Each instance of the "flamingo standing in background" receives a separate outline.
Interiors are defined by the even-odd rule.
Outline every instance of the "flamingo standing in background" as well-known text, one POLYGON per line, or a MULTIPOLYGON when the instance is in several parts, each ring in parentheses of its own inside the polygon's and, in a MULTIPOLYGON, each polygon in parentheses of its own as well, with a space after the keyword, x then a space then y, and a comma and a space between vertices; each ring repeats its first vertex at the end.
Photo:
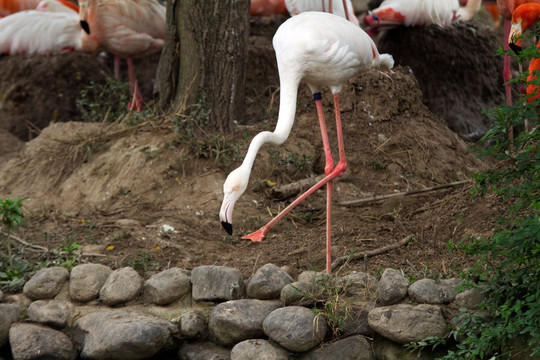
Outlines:
MULTIPOLYGON (((521 42, 521 36, 527 29, 536 24, 540 17, 540 4, 533 3, 529 3, 518 6, 514 11, 511 22, 511 28, 509 33, 508 42, 510 48, 517 54, 522 51, 521 42)), ((530 83, 537 78, 536 70, 540 70, 540 58, 532 58, 529 64, 529 73, 527 79, 529 84, 526 88, 526 93, 528 96, 528 101, 533 102, 539 95, 539 88, 537 85, 530 83)), ((537 48, 540 54, 540 41, 538 41, 537 48)), ((525 127, 528 128, 527 123, 525 123, 525 127)))
POLYGON ((280 145, 288 138, 294 122, 298 87, 303 79, 311 89, 316 105, 321 130, 326 162, 324 178, 299 197, 267 224, 257 231, 244 237, 255 242, 261 242, 273 226, 290 211, 307 197, 323 186, 327 185, 326 259, 326 271, 331 273, 331 204, 332 180, 342 175, 347 168, 342 130, 339 103, 339 94, 345 82, 357 73, 364 72, 374 68, 390 72, 394 62, 391 56, 387 54, 380 55, 373 40, 359 27, 339 16, 322 12, 306 12, 290 18, 279 27, 273 39, 273 44, 276 54, 280 80, 280 104, 277 124, 274 132, 264 131, 255 136, 241 165, 229 174, 223 186, 224 196, 219 215, 222 224, 227 233, 232 234, 232 218, 234 206, 239 197, 245 192, 257 152, 266 143, 280 145), (333 93, 339 153, 339 163, 334 167, 327 133, 320 90, 322 86, 328 86, 333 93))
MULTIPOLYGON (((509 36, 510 32, 512 16, 515 9, 519 6, 528 3, 533 3, 540 4, 540 0, 497 0, 497 6, 500 14, 504 20, 504 38, 503 47, 505 51, 509 49, 509 44, 507 40, 509 36)), ((509 82, 512 77, 510 67, 510 56, 504 55, 503 79, 505 88, 506 104, 508 106, 512 106, 511 84, 509 82)), ((513 128, 509 126, 508 133, 508 137, 510 141, 513 139, 513 128)))
POLYGON ((474 17, 481 7, 481 0, 468 0, 465 6, 460 7, 460 0, 384 0, 378 8, 372 10, 369 14, 364 17, 364 22, 368 27, 367 32, 371 35, 376 34, 379 27, 414 26, 429 25, 434 24, 443 27, 448 27, 456 20, 469 21, 474 17))
POLYGON ((348 20, 359 26, 359 22, 354 12, 353 6, 350 0, 345 0, 341 1, 337 0, 330 0, 327 2, 324 0, 285 0, 285 4, 288 11, 291 16, 294 16, 304 12, 313 11, 319 11, 332 13, 348 20))
POLYGON ((18 12, 0 19, 0 54, 14 55, 19 54, 46 54, 69 51, 81 51, 93 53, 98 50, 97 40, 84 33, 80 27, 78 13, 73 9, 77 6, 63 0, 43 0, 37 5, 37 9, 18 12))
MULTIPOLYGON (((125 58, 127 63, 130 88, 134 99, 128 106, 132 110, 140 111, 143 107, 142 97, 137 82, 132 61, 132 57, 143 57, 161 51, 164 44, 166 25, 165 14, 167 9, 156 0, 84 0, 79 3, 80 7, 80 24, 87 33, 96 37, 103 48, 117 57, 125 58)), ((117 76, 117 64, 115 60, 115 76, 117 76)))

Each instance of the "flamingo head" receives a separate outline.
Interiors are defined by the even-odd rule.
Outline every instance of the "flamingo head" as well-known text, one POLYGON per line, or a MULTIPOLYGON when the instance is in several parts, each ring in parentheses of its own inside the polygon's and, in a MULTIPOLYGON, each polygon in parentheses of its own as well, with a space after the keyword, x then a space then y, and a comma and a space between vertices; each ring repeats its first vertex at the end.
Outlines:
POLYGON ((79 7, 80 25, 83 30, 89 35, 90 35, 90 27, 86 19, 88 10, 88 0, 82 0, 80 1, 79 2, 79 7))
POLYGON ((521 19, 518 19, 517 22, 513 23, 512 24, 508 39, 509 43, 509 47, 513 50, 515 54, 519 54, 522 50, 521 43, 522 28, 521 23, 522 23, 521 19))
POLYGON ((534 3, 527 3, 520 5, 515 9, 513 13, 511 22, 512 24, 508 39, 509 45, 516 54, 517 54, 522 50, 521 45, 521 35, 530 27, 536 24, 540 15, 540 4, 534 3))
POLYGON ((233 232, 232 223, 232 217, 234 206, 239 197, 244 193, 247 187, 249 177, 249 173, 246 173, 241 167, 232 171, 228 176, 223 186, 224 197, 219 214, 221 223, 223 227, 230 236, 233 232))

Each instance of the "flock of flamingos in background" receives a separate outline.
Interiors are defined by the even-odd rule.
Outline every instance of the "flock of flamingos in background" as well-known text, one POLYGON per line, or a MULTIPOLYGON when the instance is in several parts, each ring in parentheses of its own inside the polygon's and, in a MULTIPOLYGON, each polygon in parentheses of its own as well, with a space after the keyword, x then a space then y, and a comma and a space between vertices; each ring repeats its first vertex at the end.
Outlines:
MULTIPOLYGON (((363 18, 363 30, 350 0, 251 0, 251 16, 265 16, 275 14, 288 14, 292 17, 284 22, 276 32, 273 41, 279 71, 281 99, 277 124, 274 132, 264 131, 255 136, 241 166, 230 173, 224 184, 224 197, 219 215, 222 225, 232 235, 232 216, 234 205, 247 188, 250 174, 257 152, 264 143, 280 145, 288 138, 294 122, 298 85, 305 80, 313 93, 322 134, 326 162, 324 178, 298 198, 261 229, 242 238, 258 242, 262 241, 273 226, 294 207, 321 187, 327 186, 326 271, 331 273, 331 208, 332 180, 342 175, 347 167, 344 146, 339 105, 339 93, 345 82, 355 74, 373 69, 391 73, 394 62, 390 54, 379 54, 373 38, 381 31, 400 26, 418 26, 434 24, 443 27, 451 26, 454 21, 472 20, 484 4, 498 25, 499 13, 505 24, 505 47, 520 51, 522 33, 538 21, 540 14, 540 0, 503 0, 493 1, 471 0, 385 0, 363 18), (330 149, 320 92, 322 87, 329 87, 334 97, 334 103, 340 162, 334 166, 330 149)), ((115 56, 114 76, 119 77, 119 58, 127 60, 130 87, 134 101, 128 105, 131 110, 141 110, 143 106, 131 58, 146 56, 160 51, 164 45, 166 22, 165 18, 166 6, 157 0, 81 0, 77 5, 67 0, 0 0, 0 54, 46 54, 69 51, 97 52, 106 51, 115 56)), ((536 76, 532 71, 540 68, 540 58, 530 61, 529 80, 536 76)), ((510 80, 510 63, 505 59, 504 81, 510 80)), ((531 95, 538 89, 530 84, 525 91, 531 95)), ((511 105, 511 91, 507 85, 507 103, 511 105)))
MULTIPOLYGON (((0 0, 0 54, 8 55, 23 54, 45 54, 69 51, 80 51, 92 53, 106 51, 114 55, 115 59, 114 77, 119 78, 119 59, 123 57, 127 61, 129 82, 135 101, 129 107, 134 110, 141 110, 143 105, 132 63, 132 57, 140 57, 159 52, 164 45, 166 5, 157 0, 85 0, 76 5, 74 0, 0 0)), ((363 18, 366 32, 373 37, 382 29, 398 26, 417 26, 433 24, 445 27, 450 26, 454 20, 468 21, 473 18, 483 4, 492 15, 498 27, 500 15, 504 19, 506 39, 510 32, 512 15, 517 7, 526 3, 540 4, 540 0, 499 0, 495 1, 483 0, 384 0, 380 5, 363 18)), ((350 0, 251 0, 250 16, 265 16, 275 14, 289 14, 293 16, 303 12, 314 11, 331 12, 361 26, 350 0)), ((507 59, 504 76, 505 81, 510 80, 510 67, 507 59)), ((511 105, 510 86, 507 86, 507 102, 511 105)), ((516 24, 522 20, 517 15, 513 22, 516 24)), ((527 11, 529 17, 535 15, 527 11)), ((504 46, 508 48, 506 40, 504 46)))

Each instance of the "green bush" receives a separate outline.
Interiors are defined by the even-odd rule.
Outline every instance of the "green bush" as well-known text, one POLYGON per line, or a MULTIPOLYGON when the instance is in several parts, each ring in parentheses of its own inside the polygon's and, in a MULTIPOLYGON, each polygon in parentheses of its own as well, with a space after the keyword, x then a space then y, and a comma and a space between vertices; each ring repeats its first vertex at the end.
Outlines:
MULTIPOLYGON (((475 265, 464 271, 465 288, 477 288, 485 294, 485 299, 480 306, 480 311, 468 312, 464 309, 459 317, 460 323, 450 331, 455 344, 441 360, 509 359, 520 353, 540 356, 540 153, 539 149, 540 131, 538 127, 539 99, 531 99, 523 94, 516 99, 513 106, 500 105, 486 112, 493 118, 494 124, 481 140, 486 146, 479 151, 481 157, 489 156, 498 159, 497 167, 475 175, 476 186, 472 196, 495 195, 508 205, 508 214, 497 219, 497 224, 492 237, 463 239, 457 246, 478 260, 475 265), (513 140, 507 139, 509 125, 517 130, 513 140), (528 130, 523 126, 526 118, 529 122, 528 130)), ((531 46, 516 58, 520 62, 539 56, 537 46, 531 46)), ((427 339, 422 342, 410 345, 414 349, 445 343, 447 339, 427 339)), ((526 82, 527 72, 513 82, 526 82)), ((535 79, 530 83, 540 85, 539 81, 535 79)))

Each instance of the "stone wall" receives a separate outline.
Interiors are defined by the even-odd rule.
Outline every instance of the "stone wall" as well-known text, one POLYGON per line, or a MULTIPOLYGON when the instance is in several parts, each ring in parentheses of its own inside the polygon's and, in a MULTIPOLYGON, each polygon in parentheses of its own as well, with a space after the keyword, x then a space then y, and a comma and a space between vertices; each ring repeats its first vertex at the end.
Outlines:
POLYGON ((386 269, 379 280, 368 274, 355 272, 340 276, 304 271, 295 282, 283 269, 270 263, 263 266, 246 282, 239 270, 220 266, 201 266, 189 271, 173 267, 144 280, 130 267, 114 270, 99 264, 84 264, 75 267, 69 272, 63 267, 42 268, 25 285, 22 294, 0 294, 0 348, 12 353, 14 359, 111 359, 298 359, 432 359, 441 354, 412 354, 401 345, 431 336, 446 336, 448 324, 462 307, 473 307, 481 300, 479 295, 469 291, 456 293, 461 281, 457 279, 441 280, 422 279, 411 284, 399 270, 386 269))

